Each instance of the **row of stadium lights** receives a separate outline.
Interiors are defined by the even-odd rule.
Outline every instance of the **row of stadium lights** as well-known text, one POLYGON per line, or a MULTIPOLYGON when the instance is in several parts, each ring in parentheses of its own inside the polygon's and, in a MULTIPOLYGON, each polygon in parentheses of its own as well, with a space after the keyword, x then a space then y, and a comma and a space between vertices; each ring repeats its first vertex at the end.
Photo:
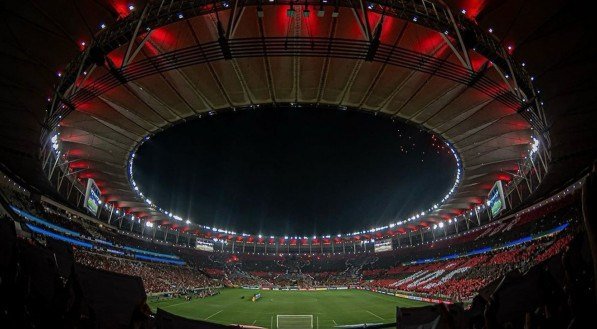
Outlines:
MULTIPOLYGON (((155 204, 140 191, 139 187, 133 177, 133 163, 136 154, 134 150, 131 154, 128 168, 130 179, 132 185, 134 190, 145 203, 155 210, 159 211, 166 215, 167 217, 175 220, 181 222, 183 222, 189 226, 193 223, 188 219, 185 220, 180 216, 172 213, 163 209, 155 204)), ((236 235, 236 232, 200 225, 196 225, 210 231, 227 234, 236 235)), ((136 148, 136 149, 151 138, 147 135, 136 148)), ((153 227, 155 225, 150 221, 146 221, 145 225, 149 227, 153 227)), ((134 219, 134 215, 132 213, 130 217, 134 219)))
MULTIPOLYGON (((546 205, 567 194, 575 191, 581 187, 583 182, 583 178, 571 186, 568 187, 552 197, 521 211, 516 215, 530 212, 536 209, 546 205)), ((398 249, 409 248, 436 242, 437 240, 441 241, 470 234, 481 230, 486 229, 501 223, 501 221, 496 221, 474 229, 446 237, 416 244, 416 245, 399 246, 398 249)), ((23 192, 27 192, 27 190, 14 182, 7 176, 3 175, 4 178, 15 187, 23 192)), ((356 252, 356 251, 352 254, 363 253, 372 251, 362 251, 356 252)), ((369 241, 362 241, 361 244, 368 242, 373 242, 376 240, 372 239, 369 241)), ((135 234, 131 234, 140 238, 145 238, 145 237, 135 234)), ((324 253, 327 254, 346 254, 344 253, 324 253)), ((128 235, 132 235, 128 232, 122 231, 128 235)), ((440 222, 439 228, 443 227, 440 222)), ((147 225, 153 228, 153 225, 147 225)), ((280 256, 284 255, 280 252, 280 256)), ((239 252, 231 252, 234 253, 241 253, 239 252)), ((263 253, 265 255, 270 253, 263 253)), ((313 253, 310 255, 317 255, 313 253)), ((228 251, 222 251, 229 253, 228 251)), ((352 252, 348 252, 349 255, 352 252)), ((304 255, 308 255, 306 252, 304 255)), ((257 253, 261 255, 262 253, 257 253)))
MULTIPOLYGON (((352 233, 347 235, 352 236, 376 232, 408 223, 417 220, 430 213, 438 209, 440 205, 446 201, 455 191, 460 182, 461 172, 460 160, 453 148, 448 143, 448 146, 453 154, 457 162, 457 177, 453 186, 447 194, 442 199, 439 204, 435 204, 426 211, 422 211, 406 219, 388 225, 352 233)), ((139 190, 135 182, 132 178, 132 160, 135 155, 133 152, 130 163, 129 172, 134 189, 149 206, 160 211, 169 217, 179 221, 184 221, 180 216, 175 215, 158 207, 152 203, 150 199, 144 197, 143 193, 139 190)), ((530 158, 532 162, 533 155, 537 153, 539 145, 539 140, 532 136, 531 150, 525 159, 530 158)), ((233 235, 237 235, 237 232, 200 225, 196 225, 209 231, 233 235)), ((59 132, 51 138, 52 147, 59 156, 60 155, 58 138, 59 132)), ((129 12, 133 12, 136 8, 134 4, 130 3, 128 7, 129 12)), ((441 228, 445 225, 441 222, 434 225, 434 229, 441 228)), ((457 222, 457 217, 449 218, 447 223, 457 222)), ((368 3, 368 9, 374 9, 376 4, 368 3)), ((153 222, 146 221, 146 227, 153 227, 153 222)), ((100 23, 100 29, 104 29, 108 26, 104 23, 100 23)), ((80 45, 83 49, 86 45, 86 41, 80 41, 80 45)), ((476 206, 477 210, 483 209, 486 204, 476 206)), ((417 23, 418 17, 413 15, 412 21, 417 23)), ((462 9, 460 14, 464 15, 467 13, 466 9, 462 9)), ((191 226, 191 221, 187 219, 183 222, 191 226)), ((336 8, 332 17, 339 16, 336 8)), ((229 7, 228 2, 222 2, 225 8, 229 7)), ((508 51, 512 51, 513 47, 510 45, 507 46, 508 51)), ((494 29, 490 27, 487 32, 493 33, 494 29)), ((179 13, 178 18, 183 19, 184 15, 179 13)), ((56 76, 62 77, 62 73, 59 71, 56 76)), ((325 235, 320 238, 330 238, 330 235, 325 235)), ((469 216, 472 216, 473 210, 469 210, 469 216)), ((136 218, 131 213, 131 220, 136 218)), ((243 233, 242 236, 251 236, 251 235, 243 233)), ((523 62, 520 64, 524 67, 527 65, 523 62)), ((53 101, 49 96, 47 102, 53 101)), ((144 141, 148 140, 150 136, 146 136, 144 141)), ((531 81, 534 81, 534 77, 530 76, 531 81)), ((119 214, 119 210, 115 209, 116 214, 119 214)), ((291 3, 289 11, 293 10, 291 3)), ((109 208, 107 202, 104 207, 109 208)), ((86 70, 81 74, 86 75, 86 70)), ((338 233, 337 237, 343 236, 338 233)), ((269 0, 269 2, 274 2, 274 0, 269 0)), ((323 0, 323 4, 328 2, 323 0)), ((506 74, 506 79, 510 76, 506 74)), ((544 102, 539 102, 543 106, 544 102)), ((319 12, 317 16, 321 17, 319 12)), ((308 16, 308 9, 306 9, 307 13, 308 16)), ((538 94, 541 91, 537 90, 538 94)))
MULTIPOLYGON (((462 170, 461 161, 458 154, 448 142, 444 142, 454 157, 457 165, 457 169, 456 178, 451 188, 446 195, 442 198, 440 202, 434 205, 425 211, 418 212, 407 219, 403 220, 383 226, 361 231, 353 232, 347 236, 355 236, 364 234, 373 233, 398 226, 420 219, 424 216, 431 213, 439 208, 441 204, 448 200, 455 191, 461 180, 461 176, 462 170)), ((183 221, 183 218, 161 208, 155 204, 141 192, 133 176, 133 163, 136 155, 135 151, 144 143, 151 138, 148 134, 141 142, 131 154, 128 169, 130 180, 134 190, 145 203, 152 208, 161 212, 167 216, 178 221, 183 221)), ((188 225, 195 225, 206 230, 218 233, 233 235, 239 235, 235 232, 224 229, 197 224, 192 224, 188 218, 185 222, 188 225)), ((292 236, 290 237, 286 235, 283 240, 294 239, 308 239, 308 237, 292 236)), ((330 239, 333 235, 322 235, 320 239, 330 239)), ((243 233, 239 236, 248 237, 254 235, 243 233)), ((264 237, 261 233, 256 235, 260 240, 264 237)), ((146 225, 150 227, 154 224, 148 221, 146 225)), ((334 235, 339 238, 343 236, 341 233, 334 235)), ((316 235, 311 238, 314 240, 318 238, 316 235)), ((270 234, 270 239, 276 237, 270 234)), ((449 219, 448 223, 452 223, 452 219, 449 219)), ((374 243, 374 239, 368 242, 374 243)), ((131 218, 135 219, 132 213, 131 218)), ((216 237, 213 241, 218 241, 216 237)))
MULTIPOLYGON (((374 232, 388 228, 392 228, 397 225, 401 225, 404 221, 394 223, 384 227, 372 229, 368 231, 355 232, 351 235, 357 235, 374 232)), ((211 228, 207 226, 197 225, 211 231, 227 234, 237 235, 236 232, 225 230, 226 229, 211 228)), ((59 156, 60 153, 57 138, 58 134, 52 137, 52 146, 59 156)), ((158 207, 159 210, 167 215, 171 218, 181 221, 183 220, 180 216, 174 215, 170 212, 168 212, 158 207)), ((538 145, 539 141, 533 137, 533 143, 530 154, 534 154, 538 149, 538 145)), ((425 211, 408 219, 407 221, 411 221, 417 219, 425 215, 425 211)), ((438 224, 434 224, 433 229, 443 228, 444 224, 445 223, 441 222, 438 224)), ((132 182, 135 189, 143 199, 143 193, 139 191, 134 180, 132 182)), ((154 208, 156 207, 149 198, 144 201, 149 205, 154 208)), ((155 225, 150 221, 146 221, 145 224, 148 227, 152 227, 155 225)), ((481 210, 486 207, 484 203, 483 205, 477 206, 477 210, 481 210)), ((445 201, 454 190, 452 187, 449 194, 441 201, 445 201)), ((114 206, 107 203, 103 206, 108 209, 114 206)), ((187 219, 185 222, 187 225, 191 225, 191 221, 187 219)), ((460 174, 460 168, 457 175, 458 179, 455 185, 457 185, 460 174)), ((135 220, 134 214, 131 214, 131 221, 135 220)), ((325 235, 320 238, 330 238, 330 235, 325 235)), ((115 213, 119 216, 119 209, 115 209, 115 213)), ((455 224, 457 223, 458 217, 453 218, 455 224)), ((243 233, 242 237, 251 236, 251 235, 243 233)), ((469 216, 472 216, 473 210, 469 210, 469 216)), ((452 218, 449 218, 448 223, 452 224, 452 218)), ((438 205, 434 205, 432 209, 437 209, 438 205)), ((140 223, 142 219, 138 218, 137 221, 140 223)), ((341 237, 342 235, 338 233, 337 237, 341 237)), ((292 237, 295 239, 300 239, 300 237, 292 237)), ((283 239, 289 239, 286 235, 283 239)), ((313 235, 313 239, 317 239, 317 237, 313 235)), ((101 206, 102 201, 98 200, 101 206)), ((132 174, 132 165, 130 169, 132 174)), ((261 234, 258 238, 262 238, 261 234)), ((303 239, 307 239, 307 237, 303 237, 303 239)), ((373 238, 370 242, 374 242, 373 238)), ((427 229, 431 229, 429 226, 427 229)), ((454 151, 451 149, 454 154, 454 151)))
MULTIPOLYGON (((131 176, 131 181, 134 189, 149 206, 160 211, 169 217, 179 221, 183 221, 181 217, 173 214, 158 207, 140 191, 136 183, 132 177, 132 166, 135 153, 132 153, 129 169, 129 173, 131 176)), ((407 223, 425 216, 426 212, 423 211, 419 214, 412 216, 405 221, 401 221, 377 228, 366 231, 355 232, 349 235, 353 236, 375 232, 407 223)), ((447 144, 457 162, 457 178, 453 186, 447 195, 442 200, 443 203, 452 195, 460 181, 461 170, 459 157, 453 148, 447 144)), ((196 224, 196 225, 209 231, 233 235, 238 235, 233 231, 196 224)), ((539 142, 538 138, 532 137, 530 153, 531 158, 538 150, 539 142)), ((469 218, 476 211, 478 212, 484 210, 488 204, 481 204, 468 211, 469 218)), ((426 227, 427 231, 433 228, 435 230, 444 228, 444 220, 433 225, 433 227, 426 227)), ((284 236, 284 240, 293 239, 309 239, 305 236, 301 237, 299 236, 284 236)), ((446 220, 447 223, 456 225, 458 221, 458 216, 446 220)), ((58 149, 56 135, 52 140, 54 149, 58 149)), ((145 225, 150 228, 154 227, 154 223, 146 220, 145 225)), ((361 241, 361 243, 374 243, 376 239, 371 239, 366 241, 361 241)), ((439 207, 437 204, 428 210, 431 212, 439 207)), ((322 235, 322 239, 331 238, 331 235, 322 235)), ((184 221, 189 226, 193 223, 188 219, 184 221)), ((242 232, 241 236, 246 237, 253 236, 242 232)), ((151 138, 147 135, 142 142, 145 142, 151 138)), ((256 236, 261 240, 264 236, 260 234, 256 236)), ((135 220, 134 214, 131 214, 131 220, 135 220)), ((318 236, 313 236, 311 239, 316 240, 318 236)), ((337 234, 336 237, 342 237, 342 234, 337 234)), ((117 208, 115 211, 118 216, 119 212, 117 208)), ((137 218, 138 223, 141 223, 141 219, 137 218)), ((219 241, 217 238, 214 238, 215 243, 219 241)), ((104 207, 109 208, 108 203, 104 207)), ((462 218, 467 214, 461 214, 462 218)), ((276 236, 270 236, 271 240, 276 236)))
MULTIPOLYGON (((574 184, 561 191, 556 195, 554 195, 547 199, 539 203, 520 211, 517 215, 527 213, 533 211, 554 201, 558 200, 569 193, 572 193, 581 187, 583 183, 583 178, 574 184)), ((496 221, 474 229, 465 231, 465 232, 430 241, 419 243, 415 245, 400 246, 396 249, 410 248, 436 242, 454 238, 473 233, 482 230, 487 229, 502 222, 500 221, 496 221)), ((13 184, 14 187, 24 192, 28 191, 5 175, 2 177, 7 180, 9 184, 13 184)), ((345 254, 370 253, 371 251, 365 251, 342 253, 323 253, 328 255, 345 254)), ((132 234, 128 232, 122 231, 128 235, 132 235, 141 238, 146 238, 136 234, 132 234)), ((237 252, 221 251, 227 253, 239 254, 242 252, 237 252)), ((270 255, 269 253, 256 253, 259 255, 270 255)), ((321 253, 311 253, 312 256, 321 255, 321 253)), ((285 255, 284 253, 280 253, 279 256, 285 255)), ((295 254, 289 253, 286 255, 293 255, 295 254)), ((303 253, 303 255, 308 255, 308 253, 303 253)), ((440 228, 444 225, 438 225, 440 228)), ((152 227, 154 225, 146 225, 152 227)), ((370 242, 374 242, 373 238, 370 242)), ((271 255, 276 255, 274 252, 271 255)))
MULTIPOLYGON (((516 214, 517 215, 531 212, 552 202, 557 200, 570 193, 572 193, 581 187, 583 183, 583 178, 565 189, 545 200, 539 203, 525 209, 516 214)), ((480 231, 488 229, 496 225, 501 223, 501 221, 495 221, 476 228, 452 235, 429 241, 418 243, 414 245, 409 245, 399 246, 397 249, 411 248, 424 245, 432 244, 439 241, 442 241, 460 237, 480 231)), ((370 251, 365 251, 342 253, 325 253, 323 254, 332 255, 366 253, 372 252, 370 251)), ((274 253, 256 253, 260 255, 277 255, 274 253)), ((220 251, 226 253, 241 254, 241 252, 220 251)), ((292 253, 281 253, 278 255, 297 255, 292 253)), ((438 224, 439 229, 443 227, 442 223, 438 224)), ((311 253, 311 255, 321 255, 321 253, 316 253, 318 254, 311 253)), ((308 255, 306 252, 304 255, 308 255)))

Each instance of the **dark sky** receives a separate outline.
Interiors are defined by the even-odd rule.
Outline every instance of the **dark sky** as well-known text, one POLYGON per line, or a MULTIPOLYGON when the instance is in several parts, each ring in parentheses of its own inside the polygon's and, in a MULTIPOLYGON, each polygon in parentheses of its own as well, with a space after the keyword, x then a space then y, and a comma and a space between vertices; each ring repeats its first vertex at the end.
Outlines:
POLYGON ((425 209, 442 198, 451 186, 455 177, 455 160, 446 149, 438 150, 443 144, 427 133, 408 125, 358 112, 323 109, 282 109, 278 108, 224 113, 184 123, 159 134, 140 147, 134 165, 135 180, 144 194, 161 207, 196 223, 250 234, 301 235, 348 233, 378 225, 384 225, 395 219, 410 216, 413 211, 425 209))

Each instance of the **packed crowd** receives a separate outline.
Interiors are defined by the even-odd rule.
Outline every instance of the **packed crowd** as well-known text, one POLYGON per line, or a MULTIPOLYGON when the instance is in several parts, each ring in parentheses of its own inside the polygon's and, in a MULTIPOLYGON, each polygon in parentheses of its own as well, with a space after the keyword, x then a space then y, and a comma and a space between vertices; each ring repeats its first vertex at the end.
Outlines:
POLYGON ((219 286, 218 282, 210 279, 202 273, 192 268, 184 266, 177 266, 144 262, 121 258, 80 250, 75 250, 75 259, 78 263, 92 267, 118 273, 137 276, 141 277, 146 291, 150 293, 161 292, 177 292, 191 290, 198 288, 211 287, 219 286))
POLYGON ((566 234, 556 239, 548 237, 517 246, 497 251, 474 256, 450 260, 411 265, 400 265, 391 268, 386 271, 376 270, 365 272, 366 278, 364 285, 371 288, 420 293, 448 298, 452 300, 470 300, 480 289, 509 272, 516 269, 521 272, 525 272, 534 265, 562 252, 572 239, 572 235, 566 234))

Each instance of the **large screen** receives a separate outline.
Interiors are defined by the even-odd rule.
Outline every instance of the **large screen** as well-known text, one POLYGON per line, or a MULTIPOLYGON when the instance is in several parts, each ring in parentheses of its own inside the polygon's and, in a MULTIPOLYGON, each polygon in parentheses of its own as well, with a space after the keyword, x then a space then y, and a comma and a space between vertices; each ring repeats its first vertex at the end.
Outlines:
POLYGON ((491 213, 493 217, 497 216, 500 212, 504 210, 506 206, 505 201, 503 190, 502 181, 497 180, 494 185, 490 191, 488 197, 488 205, 490 209, 491 213))
POLYGON ((93 179, 87 179, 87 184, 85 196, 84 203, 85 208, 89 210, 93 215, 97 215, 99 207, 101 203, 100 197, 101 195, 100 191, 93 179))
POLYGON ((196 241, 195 248, 199 250, 214 252, 213 241, 197 238, 196 241))
POLYGON ((392 239, 384 239, 386 240, 381 240, 375 241, 374 246, 374 251, 377 252, 381 252, 388 251, 392 250, 392 239))

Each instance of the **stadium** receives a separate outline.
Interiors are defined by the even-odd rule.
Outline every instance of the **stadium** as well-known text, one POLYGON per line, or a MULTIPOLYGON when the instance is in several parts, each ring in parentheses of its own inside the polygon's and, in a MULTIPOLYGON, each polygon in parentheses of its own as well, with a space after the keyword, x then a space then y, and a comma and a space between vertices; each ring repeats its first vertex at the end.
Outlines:
POLYGON ((596 124, 597 67, 590 6, 563 0, 66 0, 29 0, 2 3, 2 37, 0 177, 0 317, 3 328, 444 328, 585 328, 597 306, 596 124))

